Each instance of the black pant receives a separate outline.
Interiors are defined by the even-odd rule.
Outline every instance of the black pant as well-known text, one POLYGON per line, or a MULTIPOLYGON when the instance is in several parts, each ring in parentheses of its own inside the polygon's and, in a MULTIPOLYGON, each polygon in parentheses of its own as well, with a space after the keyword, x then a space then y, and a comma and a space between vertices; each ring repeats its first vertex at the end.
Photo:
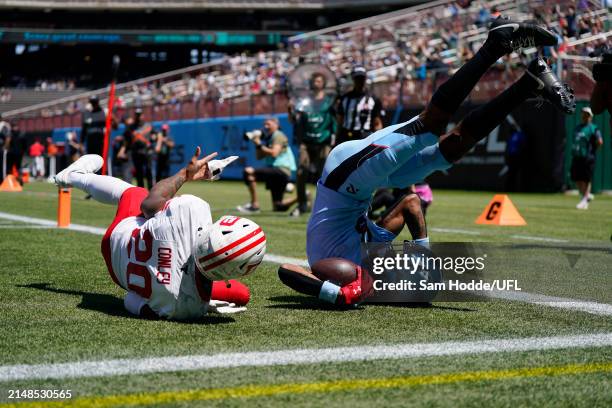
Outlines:
MULTIPOLYGON (((265 167, 261 168, 255 168, 255 177, 256 181, 265 182, 266 188, 271 191, 272 199, 273 203, 278 203, 282 202, 286 186, 289 181, 289 176, 279 168, 273 167, 265 167)), ((246 173, 245 174, 245 180, 248 184, 246 173)))
POLYGON ((160 182, 159 181, 170 176, 170 168, 169 157, 165 156, 158 155, 157 159, 156 172, 156 182, 160 182))
POLYGON ((147 154, 137 153, 133 153, 132 158, 135 170, 136 180, 137 178, 137 185, 140 187, 144 187, 144 178, 146 177, 148 189, 152 188, 153 184, 151 165, 149 157, 147 154))

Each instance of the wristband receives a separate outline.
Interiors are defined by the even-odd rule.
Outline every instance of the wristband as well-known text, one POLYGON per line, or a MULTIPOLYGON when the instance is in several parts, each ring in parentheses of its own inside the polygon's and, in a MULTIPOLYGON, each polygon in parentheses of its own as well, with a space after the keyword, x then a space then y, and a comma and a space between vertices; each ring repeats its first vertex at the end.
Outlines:
POLYGON ((335 304, 337 297, 340 292, 341 287, 334 284, 329 281, 324 281, 319 293, 318 298, 322 300, 330 303, 335 304))

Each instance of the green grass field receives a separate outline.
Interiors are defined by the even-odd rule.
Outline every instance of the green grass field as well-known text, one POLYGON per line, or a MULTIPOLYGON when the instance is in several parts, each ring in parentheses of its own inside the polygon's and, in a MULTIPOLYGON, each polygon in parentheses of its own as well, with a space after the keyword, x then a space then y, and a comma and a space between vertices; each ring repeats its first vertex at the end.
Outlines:
MULTIPOLYGON (((99 250, 100 236, 81 232, 42 227, 0 218, 0 308, 0 365, 65 363, 123 358, 183 356, 232 352, 294 350, 325 347, 414 344, 416 349, 423 343, 612 333, 612 314, 598 314, 519 301, 494 300, 486 302, 438 303, 426 308, 385 305, 370 305, 346 311, 333 310, 314 299, 299 295, 280 283, 276 273, 277 265, 267 262, 245 280, 253 295, 247 312, 231 317, 208 316, 198 322, 143 321, 129 316, 123 309, 123 292, 111 282, 99 250)), ((228 406, 449 406, 612 406, 612 345, 600 347, 572 347, 550 350, 515 351, 361 361, 245 367, 67 379, 30 379, 0 382, 0 402, 22 406, 54 406, 43 400, 9 400, 9 389, 70 389, 73 398, 55 405, 84 407, 150 405, 167 407, 228 406)), ((526 227, 496 227, 475 225, 474 221, 493 195, 483 192, 435 191, 435 201, 427 216, 432 242, 454 241, 534 244, 532 257, 537 258, 539 245, 570 247, 569 252, 580 256, 574 273, 563 261, 543 268, 542 274, 564 274, 571 283, 557 295, 578 297, 608 304, 612 292, 610 244, 612 229, 612 197, 597 196, 588 211, 576 211, 577 198, 560 195, 514 194, 510 197, 528 223, 526 227)), ((304 259, 306 217, 292 218, 264 210, 270 207, 268 193, 261 189, 263 213, 250 217, 266 230, 269 253, 304 259)), ((0 212, 55 220, 57 193, 52 184, 32 183, 21 193, 0 193, 0 212)), ((187 184, 180 192, 198 195, 212 204, 214 218, 235 211, 231 208, 248 200, 242 182, 187 184)), ((73 190, 71 222, 105 228, 112 218, 115 208, 83 199, 85 194, 73 190)))

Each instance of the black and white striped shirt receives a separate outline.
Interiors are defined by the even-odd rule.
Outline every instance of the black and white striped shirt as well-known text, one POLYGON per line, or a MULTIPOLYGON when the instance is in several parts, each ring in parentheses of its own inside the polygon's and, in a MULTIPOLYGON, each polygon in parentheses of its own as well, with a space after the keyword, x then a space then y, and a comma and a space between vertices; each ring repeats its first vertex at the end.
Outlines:
POLYGON ((353 90, 345 94, 341 97, 338 109, 339 114, 344 116, 343 123, 340 124, 342 128, 348 131, 367 132, 372 132, 374 118, 380 117, 384 114, 380 100, 374 96, 367 93, 357 92, 353 90))

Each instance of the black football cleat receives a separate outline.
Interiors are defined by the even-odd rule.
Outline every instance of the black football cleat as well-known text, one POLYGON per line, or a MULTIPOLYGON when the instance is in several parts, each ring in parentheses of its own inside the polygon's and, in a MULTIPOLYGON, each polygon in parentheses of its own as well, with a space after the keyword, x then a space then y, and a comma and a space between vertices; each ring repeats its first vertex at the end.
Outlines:
POLYGON ((503 50, 505 54, 527 48, 539 46, 552 46, 557 45, 558 41, 555 34, 531 22, 516 22, 503 17, 499 17, 491 24, 488 36, 487 41, 503 50))
POLYGON ((529 65, 525 73, 533 79, 536 83, 535 95, 540 96, 547 100, 560 110, 568 114, 574 114, 576 106, 574 91, 566 84, 561 83, 554 74, 543 59, 537 57, 529 65))
POLYGON ((593 75, 595 81, 599 82, 606 81, 612 81, 612 48, 608 48, 603 52, 601 61, 594 64, 592 71, 593 75))

